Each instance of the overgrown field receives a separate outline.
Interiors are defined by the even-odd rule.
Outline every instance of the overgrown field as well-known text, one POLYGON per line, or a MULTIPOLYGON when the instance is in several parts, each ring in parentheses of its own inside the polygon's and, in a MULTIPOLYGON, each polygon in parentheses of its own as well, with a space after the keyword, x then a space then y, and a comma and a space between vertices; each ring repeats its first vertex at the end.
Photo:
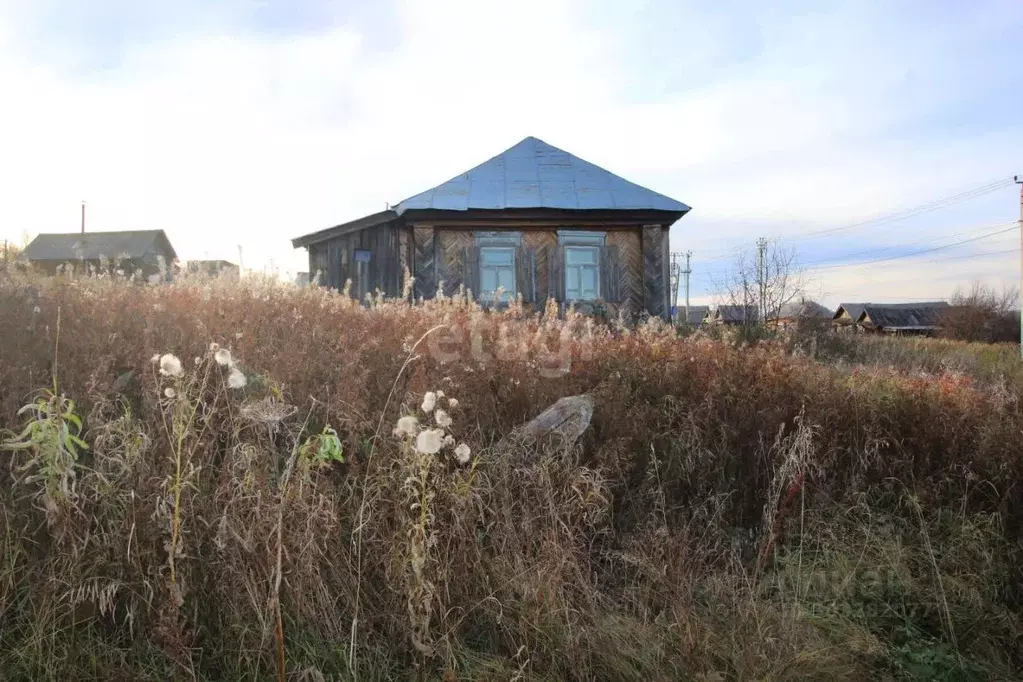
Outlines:
MULTIPOLYGON (((745 347, 648 324, 634 331, 516 309, 490 314, 463 300, 357 307, 341 295, 252 280, 145 285, 103 279, 7 280, 0 284, 0 426, 7 427, 0 465, 0 669, 5 679, 578 680, 914 679, 1018 679, 1023 673, 1023 423, 1018 372, 1009 360, 911 363, 898 339, 882 350, 769 341, 745 347), (594 421, 580 442, 496 452, 495 442, 559 398, 584 392, 595 397, 594 421)), ((976 347, 960 346, 954 353, 978 358, 976 347)))

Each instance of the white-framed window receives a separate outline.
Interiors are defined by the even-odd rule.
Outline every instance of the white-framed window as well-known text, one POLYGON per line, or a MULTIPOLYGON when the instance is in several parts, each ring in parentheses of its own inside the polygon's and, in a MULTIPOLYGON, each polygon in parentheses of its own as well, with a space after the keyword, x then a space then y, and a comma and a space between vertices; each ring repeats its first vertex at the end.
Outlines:
POLYGON ((521 235, 517 232, 477 232, 475 236, 476 244, 479 248, 479 270, 481 295, 484 300, 490 301, 495 299, 499 290, 501 294, 498 300, 505 302, 513 300, 517 294, 516 255, 521 242, 521 235))
POLYGON ((565 297, 567 301, 591 301, 600 297, 600 274, 601 248, 604 244, 605 238, 604 233, 561 230, 559 234, 559 243, 563 246, 564 256, 565 297))

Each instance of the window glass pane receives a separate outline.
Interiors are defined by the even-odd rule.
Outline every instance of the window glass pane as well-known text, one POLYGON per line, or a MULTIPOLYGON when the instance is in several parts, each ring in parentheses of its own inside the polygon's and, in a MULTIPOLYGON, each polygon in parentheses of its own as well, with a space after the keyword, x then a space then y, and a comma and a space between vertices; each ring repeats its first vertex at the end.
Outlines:
POLYGON ((501 246, 516 247, 521 245, 521 233, 514 231, 478 231, 474 233, 475 241, 478 246, 501 246))
POLYGON ((514 250, 508 248, 498 247, 485 247, 481 249, 481 265, 485 267, 492 266, 505 266, 510 267, 514 265, 514 250))
POLYGON ((584 268, 582 271, 582 284, 581 288, 584 296, 588 298, 597 298, 597 273, 595 268, 584 268))
POLYGON ((565 247, 565 279, 566 299, 571 300, 592 300, 599 297, 599 250, 594 247, 565 247))
POLYGON ((515 250, 507 247, 482 247, 480 255, 480 268, 482 293, 484 297, 492 297, 499 288, 505 289, 501 300, 511 300, 516 294, 515 259, 515 250))
POLYGON ((597 262, 597 250, 591 247, 566 247, 565 251, 566 257, 566 264, 571 265, 595 265, 597 262))
POLYGON ((483 292, 492 292, 496 290, 498 285, 497 274, 497 270, 483 268, 481 271, 481 281, 483 292))
POLYGON ((605 242, 605 234, 601 232, 570 230, 558 230, 559 243, 565 245, 569 244, 602 246, 605 242))

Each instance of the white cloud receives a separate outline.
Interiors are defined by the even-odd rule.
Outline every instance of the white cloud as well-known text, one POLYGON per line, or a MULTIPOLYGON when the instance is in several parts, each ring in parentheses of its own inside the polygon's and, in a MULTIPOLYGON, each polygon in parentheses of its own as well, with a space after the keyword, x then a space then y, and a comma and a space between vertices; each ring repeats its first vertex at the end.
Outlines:
POLYGON ((695 206, 674 231, 675 246, 715 252, 763 233, 782 234, 840 224, 921 202, 1010 172, 1010 164, 1023 156, 1023 128, 1015 122, 979 131, 948 127, 917 136, 921 120, 934 127, 934 112, 961 107, 965 98, 985 96, 983 81, 963 93, 971 40, 988 39, 1005 21, 1004 12, 981 12, 963 25, 931 26, 915 31, 860 3, 789 17, 760 13, 754 31, 715 10, 679 6, 664 10, 664 31, 678 30, 678 52, 660 49, 652 61, 631 29, 603 23, 591 5, 571 0, 482 3, 454 0, 424 3, 402 0, 394 23, 381 27, 397 47, 382 53, 353 25, 285 37, 207 28, 124 47, 115 68, 91 74, 70 74, 11 40, 24 16, 0 11, 0 90, 13 105, 0 108, 1 231, 6 236, 77 228, 79 199, 88 199, 90 229, 164 228, 183 257, 236 257, 236 244, 244 245, 247 264, 304 268, 304 251, 291 251, 289 238, 377 210, 475 165, 531 134, 695 206), (956 87, 940 87, 945 78, 957 78, 956 87), (745 54, 730 64, 729 53, 745 54))

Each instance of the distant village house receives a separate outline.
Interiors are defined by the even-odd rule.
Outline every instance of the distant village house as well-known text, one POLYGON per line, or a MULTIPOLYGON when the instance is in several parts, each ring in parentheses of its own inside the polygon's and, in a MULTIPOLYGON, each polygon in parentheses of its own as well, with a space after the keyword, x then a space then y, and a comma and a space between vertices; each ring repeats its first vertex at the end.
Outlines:
POLYGON ((62 267, 80 272, 93 271, 103 271, 113 274, 119 271, 129 276, 139 271, 145 279, 159 278, 166 279, 170 277, 173 265, 177 257, 174 249, 163 230, 141 230, 135 231, 56 233, 39 234, 32 240, 19 257, 20 262, 27 263, 47 274, 54 274, 62 267))
POLYGON ((213 277, 223 275, 237 277, 240 273, 240 269, 238 265, 226 260, 190 260, 186 262, 186 273, 190 275, 199 275, 213 277))
POLYGON ((718 305, 714 310, 707 318, 707 323, 717 325, 726 325, 730 326, 743 325, 756 325, 759 321, 759 314, 756 305, 718 305))
POLYGON ((931 335, 940 329, 942 318, 952 307, 946 302, 940 301, 891 304, 893 303, 842 303, 833 315, 833 323, 837 329, 851 331, 864 331, 905 335, 931 335))
POLYGON ((810 300, 803 300, 786 303, 782 305, 777 315, 772 316, 768 322, 771 327, 786 328, 806 322, 815 321, 820 321, 826 324, 832 320, 833 312, 817 302, 810 300))

